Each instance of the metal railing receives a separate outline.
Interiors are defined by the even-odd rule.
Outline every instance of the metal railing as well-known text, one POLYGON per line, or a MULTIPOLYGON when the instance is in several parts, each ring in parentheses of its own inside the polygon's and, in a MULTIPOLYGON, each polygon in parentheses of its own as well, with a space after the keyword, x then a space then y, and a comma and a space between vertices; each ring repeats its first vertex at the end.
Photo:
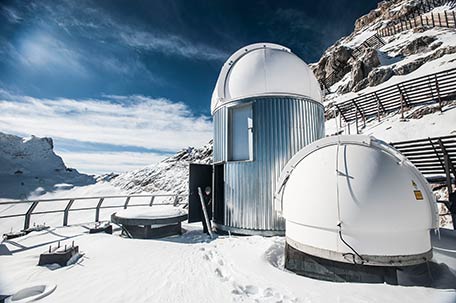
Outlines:
POLYGON ((381 115, 398 110, 401 112, 401 118, 404 118, 404 113, 407 108, 411 108, 418 105, 437 103, 442 111, 442 102, 456 100, 456 68, 422 76, 391 85, 387 87, 381 88, 342 102, 334 103, 337 111, 346 123, 355 121, 358 134, 358 119, 362 120, 365 127, 367 117, 376 116, 380 122, 381 115))
POLYGON ((31 215, 38 215, 56 213, 63 213, 63 226, 68 226, 68 217, 70 212, 80 211, 95 210, 95 222, 99 222, 101 209, 120 208, 143 206, 153 206, 155 198, 160 197, 169 197, 174 198, 173 203, 166 203, 154 204, 157 205, 170 205, 177 206, 185 203, 179 203, 179 198, 187 196, 188 195, 172 194, 151 194, 149 195, 124 195, 102 196, 80 197, 45 199, 39 199, 15 201, 6 201, 0 202, 0 206, 5 205, 13 205, 30 204, 26 212, 24 213, 5 215, 0 215, 0 219, 19 217, 24 216, 24 230, 28 229, 30 226, 31 215), (40 203, 49 203, 51 202, 67 202, 65 209, 34 211, 40 203), (79 200, 98 200, 96 206, 88 207, 72 208, 74 202, 79 200), (107 199, 125 199, 123 204, 118 205, 111 205, 103 206, 103 202, 107 199), (149 202, 140 204, 130 204, 131 200, 135 198, 150 198, 149 202))
POLYGON ((380 29, 377 32, 380 36, 385 37, 394 35, 403 31, 411 29, 422 26, 423 27, 433 27, 456 28, 456 15, 455 11, 444 11, 442 12, 433 13, 433 12, 421 15, 412 15, 411 17, 404 20, 401 20, 396 24, 380 29))
POLYGON ((453 189, 452 181, 456 185, 456 154, 456 135, 449 135, 441 137, 433 137, 390 143, 390 145, 394 147, 410 160, 421 173, 429 178, 432 178, 436 175, 444 175, 448 192, 448 200, 442 200, 436 201, 444 204, 448 210, 448 214, 452 216, 453 228, 456 229, 456 193, 453 189))

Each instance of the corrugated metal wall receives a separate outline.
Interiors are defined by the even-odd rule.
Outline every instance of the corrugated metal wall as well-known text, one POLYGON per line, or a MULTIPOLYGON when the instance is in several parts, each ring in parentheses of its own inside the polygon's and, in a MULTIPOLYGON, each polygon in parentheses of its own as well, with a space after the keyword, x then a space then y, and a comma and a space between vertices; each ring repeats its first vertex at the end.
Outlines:
MULTIPOLYGON (((324 107, 320 103, 310 100, 291 97, 264 97, 246 100, 253 103, 253 149, 254 161, 240 162, 226 162, 225 167, 225 226, 240 229, 245 229, 269 231, 281 231, 285 229, 284 221, 274 209, 273 198, 276 183, 283 167, 292 156, 306 145, 324 136, 324 107)), ((214 114, 214 162, 226 161, 227 116, 227 108, 223 107, 214 114)))

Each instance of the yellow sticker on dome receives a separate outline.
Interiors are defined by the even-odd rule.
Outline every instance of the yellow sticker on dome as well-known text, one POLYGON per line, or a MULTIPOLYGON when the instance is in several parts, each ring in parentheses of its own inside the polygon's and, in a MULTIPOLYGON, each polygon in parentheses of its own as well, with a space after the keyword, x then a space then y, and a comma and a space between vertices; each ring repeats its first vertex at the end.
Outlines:
POLYGON ((423 196, 422 192, 419 190, 415 190, 414 193, 416 200, 422 200, 424 199, 423 196))

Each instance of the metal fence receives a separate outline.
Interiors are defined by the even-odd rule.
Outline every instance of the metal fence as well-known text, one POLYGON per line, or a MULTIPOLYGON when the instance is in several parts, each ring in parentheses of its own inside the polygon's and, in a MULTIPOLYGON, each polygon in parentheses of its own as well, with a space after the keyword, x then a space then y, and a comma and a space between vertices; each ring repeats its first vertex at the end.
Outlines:
POLYGON ((357 59, 361 56, 365 49, 371 48, 376 49, 378 49, 385 45, 385 41, 377 34, 373 35, 367 39, 357 47, 353 49, 352 56, 355 60, 357 59))
POLYGON ((420 15, 413 15, 407 19, 401 20, 396 24, 378 30, 377 34, 383 37, 390 36, 399 33, 403 31, 422 26, 425 27, 435 27, 456 28, 456 14, 454 10, 452 11, 446 11, 434 13, 434 12, 429 13, 420 15))
POLYGON ((347 123, 355 121, 358 130, 358 120, 360 120, 365 124, 368 117, 376 116, 380 122, 382 115, 390 112, 399 110, 404 119, 404 111, 408 108, 419 105, 429 103, 438 103, 441 111, 443 101, 448 101, 456 99, 456 68, 435 73, 423 76, 413 79, 408 80, 379 89, 351 99, 335 104, 338 113, 343 119, 347 123))
POLYGON ((179 197, 183 197, 187 195, 169 194, 152 194, 148 195, 136 195, 106 196, 84 197, 63 198, 47 199, 26 200, 18 201, 6 201, 0 202, 0 206, 5 205, 26 205, 30 204, 26 212, 17 214, 0 215, 0 219, 20 217, 24 216, 24 230, 28 229, 30 226, 31 215, 38 215, 56 213, 63 213, 63 226, 67 226, 69 213, 79 211, 95 210, 94 217, 94 222, 99 222, 101 209, 122 208, 142 206, 165 205, 172 205, 176 206, 180 205, 179 201, 179 197), (35 211, 35 210, 40 203, 52 203, 50 202, 59 203, 67 202, 67 203, 64 209, 51 210, 35 211), (98 200, 96 206, 88 207, 72 208, 74 202, 79 200, 98 200), (107 205, 103 206, 103 202, 107 199, 125 199, 121 205, 107 205), (172 203, 166 203, 154 204, 156 197, 172 198, 174 199, 172 203), (137 198, 150 198, 149 203, 131 204, 131 200, 137 198))
POLYGON ((390 144, 408 158, 420 171, 424 175, 434 175, 438 174, 446 176, 448 180, 456 177, 456 135, 448 135, 450 136, 428 138, 406 141, 394 142, 390 144))
POLYGON ((428 180, 433 180, 432 176, 439 175, 444 175, 449 197, 448 200, 442 200, 438 201, 446 206, 450 215, 452 216, 453 224, 453 228, 456 229, 456 193, 453 189, 452 182, 456 185, 456 135, 448 135, 450 136, 428 138, 390 143, 390 144, 408 158, 417 168, 420 172, 428 178, 428 180))

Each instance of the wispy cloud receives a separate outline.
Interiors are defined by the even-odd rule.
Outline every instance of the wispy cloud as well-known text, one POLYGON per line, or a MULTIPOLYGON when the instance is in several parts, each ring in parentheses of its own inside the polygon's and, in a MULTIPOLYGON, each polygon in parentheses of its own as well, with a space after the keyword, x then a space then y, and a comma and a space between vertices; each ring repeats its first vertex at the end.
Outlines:
POLYGON ((0 91, 0 131, 8 133, 47 136, 62 140, 86 142, 131 148, 133 147, 157 151, 157 152, 122 153, 121 147, 115 153, 108 149, 105 158, 103 152, 87 153, 80 149, 71 156, 71 150, 62 151, 71 159, 71 166, 84 165, 83 170, 101 166, 112 167, 112 171, 121 171, 127 168, 138 167, 137 163, 148 163, 152 160, 162 159, 164 153, 170 153, 188 146, 196 146, 206 143, 212 136, 212 122, 207 116, 195 116, 184 103, 171 101, 166 99, 156 99, 140 95, 130 96, 107 96, 101 99, 86 99, 82 100, 66 99, 40 99, 27 96, 17 96, 4 91, 0 91), (123 161, 112 162, 123 157, 123 161), (86 155, 86 162, 81 162, 86 155))
POLYGON ((207 45, 194 43, 179 36, 133 30, 127 27, 122 27, 119 33, 119 36, 128 46, 145 50, 161 52, 168 55, 177 55, 183 57, 200 60, 222 60, 226 59, 228 54, 224 51, 211 47, 207 45))
POLYGON ((69 34, 76 33, 84 35, 86 38, 107 41, 116 41, 125 46, 146 51, 152 51, 164 54, 205 61, 217 60, 221 61, 227 58, 228 54, 226 51, 220 49, 201 42, 196 42, 174 33, 168 32, 163 28, 154 28, 148 27, 143 22, 135 23, 128 23, 98 6, 96 2, 92 1, 85 1, 82 10, 79 2, 69 1, 64 1, 57 5, 53 2, 49 3, 43 2, 38 4, 34 3, 34 10, 44 10, 51 20, 59 27, 69 34))
POLYGON ((48 34, 42 32, 38 32, 33 34, 28 35, 26 39, 22 39, 18 47, 18 53, 23 64, 42 69, 45 68, 59 67, 74 71, 84 75, 87 72, 81 63, 81 57, 78 53, 66 46, 63 42, 48 34))

